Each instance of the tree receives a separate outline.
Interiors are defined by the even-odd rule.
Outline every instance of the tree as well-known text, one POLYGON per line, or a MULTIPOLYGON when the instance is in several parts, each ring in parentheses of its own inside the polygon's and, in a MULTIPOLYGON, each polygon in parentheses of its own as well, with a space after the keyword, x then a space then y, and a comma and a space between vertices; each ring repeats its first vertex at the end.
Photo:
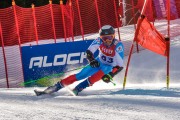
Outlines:
POLYGON ((10 0, 0 0, 0 9, 6 8, 11 6, 12 5, 12 1, 10 0))

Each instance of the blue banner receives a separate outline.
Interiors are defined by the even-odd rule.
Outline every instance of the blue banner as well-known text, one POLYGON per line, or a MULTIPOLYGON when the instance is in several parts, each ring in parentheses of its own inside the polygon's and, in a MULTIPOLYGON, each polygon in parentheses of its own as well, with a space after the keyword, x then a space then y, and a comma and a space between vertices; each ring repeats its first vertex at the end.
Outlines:
POLYGON ((40 78, 54 74, 65 72, 71 69, 77 68, 86 64, 87 64, 86 56, 85 52, 93 40, 87 40, 85 41, 70 42, 51 44, 42 45, 32 46, 26 46, 22 47, 22 60, 23 64, 24 80, 26 82, 33 80, 36 80, 40 78))

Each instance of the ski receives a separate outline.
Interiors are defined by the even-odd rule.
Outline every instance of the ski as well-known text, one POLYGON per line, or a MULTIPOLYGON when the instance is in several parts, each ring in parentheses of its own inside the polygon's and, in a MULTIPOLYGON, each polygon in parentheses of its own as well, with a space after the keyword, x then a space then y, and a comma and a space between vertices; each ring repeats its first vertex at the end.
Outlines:
POLYGON ((34 91, 36 95, 37 96, 44 95, 45 94, 49 94, 44 91, 34 90, 34 91))
MULTIPOLYGON (((37 90, 35 89, 34 91, 37 97, 38 96, 47 94, 51 94, 55 92, 51 90, 54 90, 50 88, 53 88, 51 87, 48 88, 43 91, 37 90)), ((72 90, 68 87, 66 85, 65 89, 66 87, 66 90, 71 94, 69 95, 76 96, 78 95, 78 91, 76 90, 72 90)))
POLYGON ((74 90, 72 90, 68 87, 67 86, 65 87, 66 89, 70 94, 70 95, 75 96, 79 95, 78 94, 78 92, 74 90))

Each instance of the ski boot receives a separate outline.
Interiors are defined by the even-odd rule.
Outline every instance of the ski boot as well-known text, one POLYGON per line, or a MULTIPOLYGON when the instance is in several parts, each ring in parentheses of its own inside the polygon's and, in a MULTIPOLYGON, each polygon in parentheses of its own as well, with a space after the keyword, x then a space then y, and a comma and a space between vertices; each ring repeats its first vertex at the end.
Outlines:
POLYGON ((74 96, 77 96, 79 92, 78 91, 77 89, 73 89, 72 91, 74 96))
POLYGON ((56 92, 62 88, 63 88, 63 87, 60 82, 57 82, 54 86, 50 86, 46 89, 43 91, 34 90, 35 94, 38 96, 44 94, 51 94, 55 92, 56 92))
POLYGON ((86 79, 86 80, 78 84, 72 91, 75 97, 76 96, 80 93, 78 92, 80 92, 87 87, 89 87, 90 83, 88 79, 86 79))

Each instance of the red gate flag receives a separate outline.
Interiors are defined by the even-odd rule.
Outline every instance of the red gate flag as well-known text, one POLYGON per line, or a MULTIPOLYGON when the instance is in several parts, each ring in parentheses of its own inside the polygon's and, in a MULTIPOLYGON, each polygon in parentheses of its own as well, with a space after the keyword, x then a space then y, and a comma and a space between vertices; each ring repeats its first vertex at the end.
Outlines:
POLYGON ((167 50, 165 38, 160 34, 152 24, 148 21, 146 17, 142 15, 138 20, 137 27, 135 34, 135 36, 134 40, 138 42, 137 43, 143 47, 152 51, 158 54, 165 56, 167 56, 167 52, 166 52, 167 50))
MULTIPOLYGON (((144 12, 146 13, 144 13, 149 21, 153 22, 154 20, 153 12, 153 8, 152 4, 153 6, 152 0, 147 0, 146 3, 147 1, 146 6, 146 8, 144 12)), ((135 7, 139 9, 141 11, 142 11, 145 0, 138 0, 138 2, 136 6, 135 7)))

